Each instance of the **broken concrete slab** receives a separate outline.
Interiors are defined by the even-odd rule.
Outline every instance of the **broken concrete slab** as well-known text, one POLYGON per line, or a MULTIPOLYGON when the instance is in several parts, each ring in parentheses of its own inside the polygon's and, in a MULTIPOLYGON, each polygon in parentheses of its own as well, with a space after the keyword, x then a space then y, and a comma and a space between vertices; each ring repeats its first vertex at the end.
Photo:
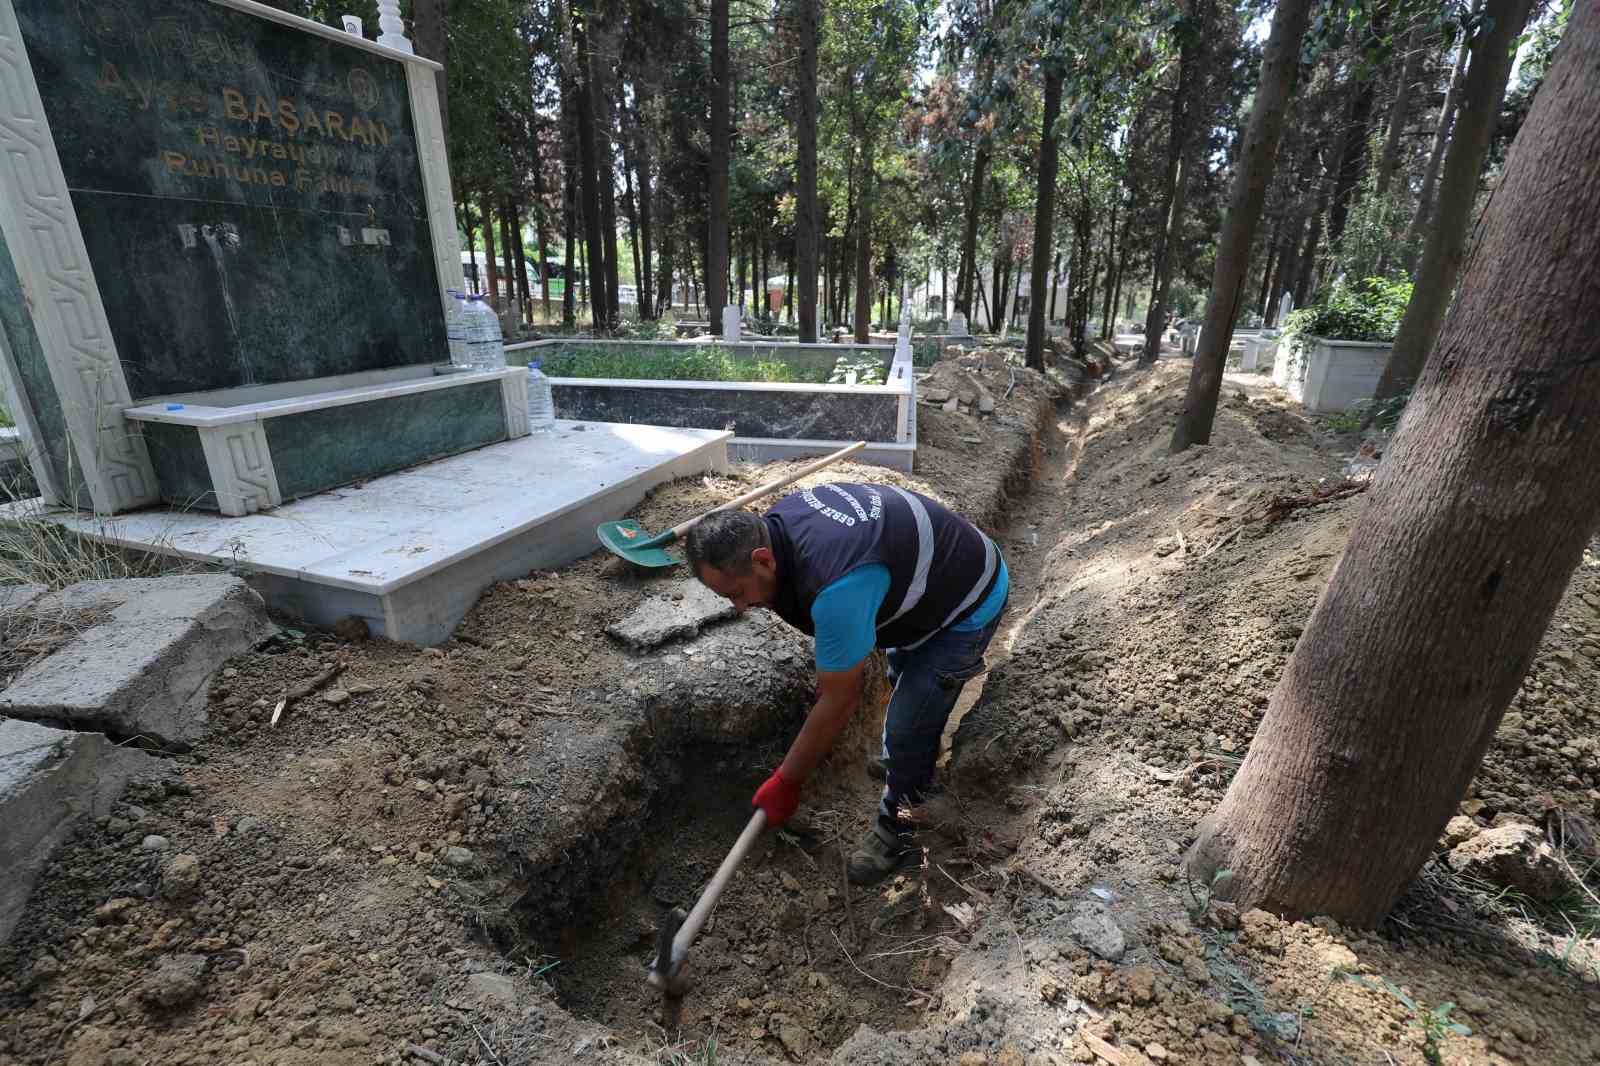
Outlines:
POLYGON ((0 869, 7 873, 0 881, 0 943, 6 941, 21 916, 34 883, 50 855, 77 816, 105 814, 129 777, 157 763, 143 752, 114 746, 101 734, 70 732, 13 719, 0 721, 0 839, 0 869))
POLYGON ((15 717, 105 731, 119 737, 143 736, 166 746, 185 747, 204 734, 206 727, 206 687, 212 675, 227 659, 256 646, 276 631, 259 596, 239 578, 221 574, 198 574, 155 578, 84 582, 35 600, 29 611, 79 617, 96 611, 110 614, 57 651, 27 668, 0 696, 0 711, 15 717))
POLYGON ((708 624, 734 617, 736 612, 731 602, 715 593, 693 578, 674 580, 657 595, 647 600, 625 618, 609 627, 607 632, 636 650, 646 650, 674 640, 694 637, 708 624))

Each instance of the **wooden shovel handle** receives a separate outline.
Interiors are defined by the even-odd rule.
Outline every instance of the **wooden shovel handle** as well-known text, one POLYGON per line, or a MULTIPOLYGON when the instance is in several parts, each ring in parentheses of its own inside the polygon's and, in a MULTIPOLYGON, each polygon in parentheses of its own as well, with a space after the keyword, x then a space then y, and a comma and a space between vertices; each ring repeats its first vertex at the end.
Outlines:
POLYGON ((675 969, 686 955, 737 867, 752 848, 766 826, 766 813, 759 807, 752 815, 741 835, 731 849, 674 937, 672 944, 671 968, 675 969))
POLYGON ((782 478, 763 485, 726 503, 687 520, 671 530, 673 540, 681 539, 691 528, 710 515, 725 510, 741 507, 820 470, 865 447, 867 442, 859 441, 817 460, 782 478))

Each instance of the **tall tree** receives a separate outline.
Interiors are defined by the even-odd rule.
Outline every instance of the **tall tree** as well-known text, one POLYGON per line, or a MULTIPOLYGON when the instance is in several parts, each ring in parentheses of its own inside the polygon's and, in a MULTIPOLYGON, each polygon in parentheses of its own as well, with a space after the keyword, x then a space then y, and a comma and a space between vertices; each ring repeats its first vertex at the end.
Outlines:
MULTIPOLYGON (((1456 109, 1459 105, 1468 54, 1468 41, 1463 39, 1458 48, 1450 79, 1440 108, 1420 189, 1418 203, 1409 225, 1404 244, 1408 250, 1416 248, 1431 218, 1438 178, 1456 109)), ((1414 256, 1408 254, 1407 261, 1408 270, 1414 263, 1414 256)))
POLYGON ((1259 80, 1223 224, 1202 328, 1183 407, 1170 446, 1174 453, 1210 439, 1221 384, 1224 361, 1243 294, 1251 247, 1274 166, 1284 119, 1297 75, 1301 44, 1308 23, 1312 0, 1280 0, 1274 14, 1271 32, 1264 51, 1259 80))
POLYGON ((1030 296, 1025 352, 1026 365, 1041 371, 1045 369, 1044 349, 1046 300, 1045 289, 1053 239, 1056 188, 1059 157, 1056 125, 1060 116, 1066 60, 1052 51, 1044 59, 1044 99, 1037 169, 1037 186, 1030 283, 1030 296))
POLYGON ((1206 882, 1222 867, 1233 873, 1222 893, 1239 903, 1296 915, 1322 914, 1362 927, 1384 916, 1426 859, 1473 777, 1600 517, 1592 476, 1600 461, 1600 362, 1594 358, 1592 309, 1600 305, 1600 78, 1600 4, 1575 4, 1566 35, 1511 151, 1499 191, 1486 209, 1459 294, 1332 578, 1295 649, 1250 749, 1218 809, 1204 820, 1187 865, 1206 882))
POLYGON ((1180 17, 1174 22, 1172 32, 1179 42, 1179 59, 1176 84, 1173 90, 1165 175, 1161 187, 1160 226, 1156 234, 1151 300, 1147 310, 1144 346, 1139 360, 1144 364, 1152 364, 1158 358, 1168 312, 1177 237, 1181 230, 1185 198, 1184 161, 1190 141, 1194 88, 1202 61, 1203 31, 1195 0, 1179 0, 1180 17))
POLYGON ((731 158, 731 70, 729 46, 729 0, 710 0, 710 74, 712 85, 709 121, 709 173, 707 177, 708 202, 706 260, 708 313, 713 331, 720 331, 723 308, 727 304, 730 244, 729 173, 731 158))
POLYGON ((1468 235, 1468 224, 1476 199, 1484 159, 1503 98, 1517 42, 1532 7, 1532 0, 1487 0, 1469 45, 1470 61, 1439 192, 1438 213, 1429 230, 1413 290, 1383 374, 1374 393, 1374 408, 1408 388, 1417 376, 1437 336, 1457 278, 1468 235))
POLYGON ((818 134, 818 40, 820 20, 820 0, 795 0, 799 58, 799 85, 796 92, 796 155, 795 264, 798 280, 798 340, 803 343, 818 342, 817 289, 818 265, 818 244, 821 228, 818 194, 817 140, 818 134))

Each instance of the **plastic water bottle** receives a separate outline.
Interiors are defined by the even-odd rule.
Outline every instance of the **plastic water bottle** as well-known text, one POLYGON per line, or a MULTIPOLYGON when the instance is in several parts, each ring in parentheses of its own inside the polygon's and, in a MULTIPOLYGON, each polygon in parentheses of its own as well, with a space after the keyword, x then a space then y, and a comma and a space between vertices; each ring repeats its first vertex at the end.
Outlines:
POLYGON ((537 434, 553 432, 555 426, 555 416, 551 383, 549 378, 542 373, 541 361, 535 360, 529 363, 527 388, 528 392, 528 412, 531 432, 537 434))
POLYGON ((455 366, 465 368, 469 367, 468 312, 466 297, 456 290, 450 290, 449 294, 451 298, 446 317, 447 336, 451 363, 455 366))
POLYGON ((505 368, 505 360, 503 340, 498 319, 492 308, 481 296, 474 296, 469 305, 471 315, 468 333, 469 363, 474 370, 491 370, 505 368))

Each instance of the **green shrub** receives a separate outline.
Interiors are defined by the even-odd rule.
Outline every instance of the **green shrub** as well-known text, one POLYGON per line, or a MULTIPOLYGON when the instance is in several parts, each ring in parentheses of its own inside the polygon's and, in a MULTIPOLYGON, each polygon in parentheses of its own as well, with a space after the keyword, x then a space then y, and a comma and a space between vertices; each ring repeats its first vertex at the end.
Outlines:
POLYGON ((1385 343, 1393 342, 1413 288, 1409 281, 1369 277, 1353 284, 1336 283, 1317 304, 1290 313, 1283 337, 1296 347, 1303 345, 1303 338, 1320 337, 1328 339, 1385 343))

